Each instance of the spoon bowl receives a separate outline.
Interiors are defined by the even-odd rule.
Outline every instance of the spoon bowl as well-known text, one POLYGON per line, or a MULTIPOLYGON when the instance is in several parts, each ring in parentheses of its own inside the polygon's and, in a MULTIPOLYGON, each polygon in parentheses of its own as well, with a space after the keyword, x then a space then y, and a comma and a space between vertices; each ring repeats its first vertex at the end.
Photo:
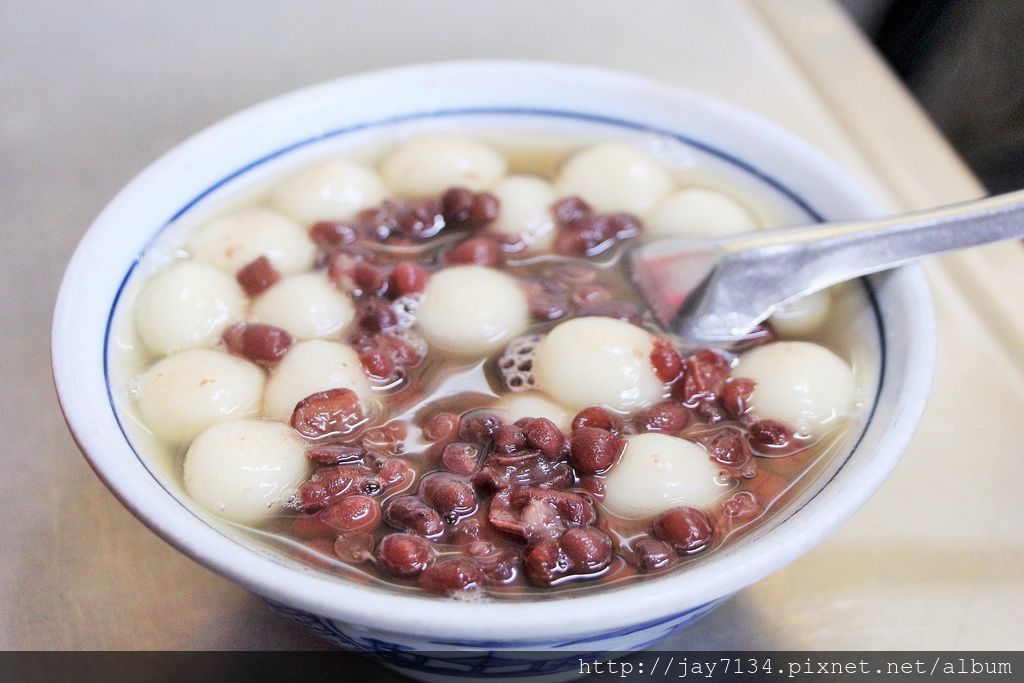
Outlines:
POLYGON ((900 266, 922 256, 1016 238, 1024 238, 1024 190, 969 202, 877 220, 768 230, 709 240, 663 240, 639 246, 630 252, 628 262, 633 281, 660 322, 694 345, 720 345, 739 342, 781 306, 841 282, 900 266))

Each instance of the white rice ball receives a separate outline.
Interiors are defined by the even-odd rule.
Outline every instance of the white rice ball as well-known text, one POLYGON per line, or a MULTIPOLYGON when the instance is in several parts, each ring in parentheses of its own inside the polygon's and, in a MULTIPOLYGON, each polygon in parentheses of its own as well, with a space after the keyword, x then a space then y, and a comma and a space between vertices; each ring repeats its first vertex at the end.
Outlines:
POLYGON ((316 248, 309 238, 307 230, 291 219, 273 210, 262 208, 251 208, 223 217, 208 224, 198 231, 189 243, 189 249, 197 260, 214 266, 232 275, 261 256, 266 256, 276 270, 283 275, 307 270, 313 265, 316 248))
POLYGON ((702 188, 689 188, 672 193, 657 203, 645 217, 645 231, 648 236, 661 237, 710 238, 756 230, 759 226, 753 216, 735 200, 718 191, 702 188))
POLYGON ((305 455, 305 444, 299 435, 287 425, 277 422, 248 419, 215 424, 198 436, 188 449, 184 463, 184 482, 186 490, 193 499, 209 511, 221 517, 238 522, 257 522, 266 520, 281 512, 282 505, 309 474, 310 464, 305 455))
POLYGON ((514 279, 494 269, 475 265, 462 265, 445 268, 431 277, 421 297, 417 311, 417 328, 430 345, 442 352, 458 355, 475 355, 488 353, 499 348, 524 330, 529 323, 529 307, 525 293, 514 279))
POLYGON ((356 351, 344 343, 322 340, 308 340, 292 346, 271 375, 264 394, 263 413, 268 418, 289 423, 296 406, 301 400, 315 393, 336 388, 348 388, 358 395, 365 415, 373 411, 374 400, 370 384, 356 351))
POLYGON ((733 375, 752 379, 757 383, 749 400, 755 417, 782 421, 797 429, 800 433, 813 435, 821 432, 826 425, 844 416, 853 407, 855 399, 855 382, 852 370, 846 362, 827 348, 810 342, 789 341, 773 343, 758 347, 743 354, 733 375))
POLYGON ((492 407, 492 410, 500 416, 505 423, 511 424, 523 418, 545 418, 551 421, 564 432, 569 432, 571 428, 571 421, 575 414, 570 412, 564 407, 556 403, 539 392, 504 394, 492 407))
POLYGON ((819 329, 829 316, 832 298, 830 291, 825 289, 786 304, 778 308, 769 320, 772 326, 780 335, 789 337, 807 335, 819 329))
POLYGON ((386 197, 386 191, 376 173, 358 164, 342 160, 328 160, 315 165, 281 186, 273 195, 272 202, 277 208, 301 223, 308 226, 320 221, 331 220, 337 221, 348 220, 364 209, 376 206, 386 197))
POLYGON ((387 188, 397 194, 407 196, 437 195, 454 186, 464 187, 476 192, 493 187, 506 171, 507 163, 503 156, 489 146, 476 141, 445 134, 434 134, 415 138, 403 143, 383 160, 381 167, 381 175, 387 188))
POLYGON ((253 416, 258 414, 265 376, 261 369, 248 361, 220 351, 209 349, 190 349, 173 354, 160 360, 140 375, 137 381, 137 406, 143 422, 154 434, 170 444, 186 443, 212 424, 227 419, 253 416))
POLYGON ((650 359, 655 337, 642 328, 620 320, 606 317, 582 317, 566 321, 554 327, 540 343, 533 368, 538 387, 557 402, 570 408, 579 409, 595 405, 604 406, 619 412, 630 413, 656 402, 663 396, 664 386, 656 374, 650 359))
POLYGON ((627 144, 612 142, 605 142, 589 147, 577 153, 565 162, 555 182, 556 193, 560 197, 571 195, 579 195, 598 212, 628 212, 641 216, 672 189, 673 182, 670 174, 657 160, 647 153, 627 144))
POLYGON ((553 188, 547 181, 533 176, 513 175, 505 178, 494 187, 493 192, 500 202, 500 212, 498 217, 488 228, 504 235, 514 236, 520 238, 528 251, 535 252, 550 250, 555 238, 555 225, 551 207, 556 198, 553 188))
POLYGON ((208 265, 191 262, 180 262, 155 275, 146 282, 136 301, 135 308, 136 325, 141 340, 154 353, 162 355, 188 348, 215 345, 226 327, 242 318, 247 297, 234 278, 208 265))
POLYGON ((646 433, 627 437, 623 454, 605 477, 605 494, 602 505, 615 515, 627 519, 646 519, 660 514, 676 506, 686 506, 707 510, 730 488, 719 480, 720 469, 701 446, 688 440, 659 433, 646 433))
POLYGON ((284 329, 297 338, 305 339, 337 336, 355 317, 355 308, 349 296, 340 292, 320 273, 304 273, 283 278, 259 296, 253 305, 253 313, 257 321, 284 329))

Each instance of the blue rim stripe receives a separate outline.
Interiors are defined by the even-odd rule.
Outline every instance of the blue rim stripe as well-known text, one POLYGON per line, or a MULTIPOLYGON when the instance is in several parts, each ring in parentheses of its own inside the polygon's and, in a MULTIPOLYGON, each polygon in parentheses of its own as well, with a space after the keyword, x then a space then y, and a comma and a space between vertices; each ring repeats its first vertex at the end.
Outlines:
MULTIPOLYGON (((276 559, 258 552, 221 531, 193 512, 167 488, 142 458, 129 437, 117 409, 110 380, 110 341, 116 311, 130 278, 146 253, 153 245, 163 231, 215 191, 263 164, 309 145, 355 132, 418 120, 491 115, 547 117, 601 124, 669 138, 715 157, 755 177, 785 197, 816 222, 823 222, 823 216, 800 196, 777 179, 740 158, 711 145, 682 134, 633 121, 591 113, 539 108, 503 107, 483 107, 431 111, 400 115, 331 130, 287 145, 257 158, 220 179, 191 199, 162 224, 148 241, 127 270, 117 289, 108 314, 104 337, 102 364, 107 395, 112 413, 126 443, 141 465, 167 494, 207 527, 241 547, 281 566, 288 566, 276 559)), ((877 325, 880 355, 879 374, 876 394, 860 436, 826 483, 813 495, 776 525, 781 526, 811 502, 836 477, 859 447, 873 419, 885 376, 887 349, 881 312, 874 288, 867 278, 861 278, 872 308, 877 325)), ((583 643, 624 635, 670 622, 690 612, 701 610, 703 605, 686 611, 615 631, 589 636, 563 644, 583 643)), ((549 639, 545 641, 479 641, 479 646, 512 648, 551 644, 549 639)), ((477 646, 477 641, 433 641, 439 644, 457 644, 463 646, 477 646)))

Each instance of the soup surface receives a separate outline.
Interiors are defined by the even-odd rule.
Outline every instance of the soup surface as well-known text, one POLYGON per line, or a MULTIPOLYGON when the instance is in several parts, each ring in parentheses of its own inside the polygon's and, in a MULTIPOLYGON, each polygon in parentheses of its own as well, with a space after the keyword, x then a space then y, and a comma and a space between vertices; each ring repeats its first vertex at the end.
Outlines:
POLYGON ((133 441, 159 478, 225 527, 269 552, 351 580, 446 596, 506 598, 544 595, 636 580, 674 570, 740 541, 827 473, 860 432, 871 387, 872 346, 863 339, 864 296, 857 285, 838 288, 792 303, 731 350, 687 347, 648 312, 626 276, 621 255, 640 240, 721 235, 807 220, 766 190, 738 180, 697 156, 674 155, 665 141, 650 138, 589 140, 507 138, 472 131, 418 135, 312 160, 172 231, 139 268, 115 320, 113 389, 133 441))

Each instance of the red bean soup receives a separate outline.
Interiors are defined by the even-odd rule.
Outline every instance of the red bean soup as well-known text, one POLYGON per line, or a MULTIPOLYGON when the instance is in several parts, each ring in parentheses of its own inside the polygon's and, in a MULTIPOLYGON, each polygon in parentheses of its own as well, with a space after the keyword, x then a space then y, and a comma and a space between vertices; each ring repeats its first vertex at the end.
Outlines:
POLYGON ((786 198, 720 161, 649 136, 524 142, 471 131, 412 135, 364 150, 333 153, 291 168, 260 188, 169 230, 136 270, 114 323, 112 390, 134 446, 155 475, 209 522, 248 544, 345 580, 440 596, 510 599, 561 595, 675 572, 758 529, 835 467, 860 433, 873 389, 875 342, 865 341, 866 299, 860 285, 846 285, 789 304, 731 350, 687 347, 654 319, 628 280, 621 255, 640 240, 723 235, 807 220, 786 198))

